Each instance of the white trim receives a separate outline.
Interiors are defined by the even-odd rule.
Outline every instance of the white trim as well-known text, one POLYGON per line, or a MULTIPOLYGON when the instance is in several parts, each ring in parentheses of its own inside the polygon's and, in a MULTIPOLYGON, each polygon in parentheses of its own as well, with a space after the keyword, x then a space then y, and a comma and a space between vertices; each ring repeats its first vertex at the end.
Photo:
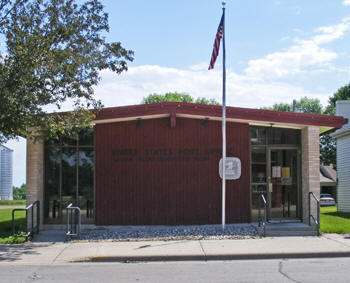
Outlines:
POLYGON ((130 121, 140 119, 140 118, 144 120, 145 119, 152 119, 168 117, 170 116, 170 113, 168 114, 151 115, 147 116, 138 116, 122 118, 118 118, 99 120, 93 121, 93 124, 101 124, 119 122, 130 121))
POLYGON ((341 129, 331 134, 332 137, 336 138, 340 138, 345 136, 350 135, 350 128, 345 128, 347 129, 341 129))
MULTIPOLYGON (((301 129, 308 126, 307 125, 293 124, 286 123, 270 122, 259 121, 242 119, 227 118, 225 119, 229 122, 244 123, 253 126, 266 126, 271 127, 271 125, 274 127, 280 128, 301 129)), ((166 114, 153 115, 143 116, 138 116, 122 118, 118 118, 99 120, 94 121, 93 124, 102 124, 119 122, 130 121, 136 120, 140 118, 143 120, 148 119, 154 119, 161 118, 170 117, 170 113, 166 114)), ((217 121, 221 121, 223 117, 215 117, 202 115, 180 114, 176 113, 176 117, 183 118, 200 119, 198 120, 209 118, 209 120, 217 121)))

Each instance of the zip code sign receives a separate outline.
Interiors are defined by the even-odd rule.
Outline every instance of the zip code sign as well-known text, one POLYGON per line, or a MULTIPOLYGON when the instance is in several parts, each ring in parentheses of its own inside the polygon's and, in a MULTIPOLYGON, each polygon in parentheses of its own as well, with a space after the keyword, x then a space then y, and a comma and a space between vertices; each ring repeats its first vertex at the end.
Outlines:
MULTIPOLYGON (((241 174, 241 161, 239 158, 235 157, 226 157, 225 160, 225 179, 228 180, 235 180, 240 178, 241 174)), ((219 162, 219 174, 222 180, 223 176, 223 159, 221 158, 219 162)))

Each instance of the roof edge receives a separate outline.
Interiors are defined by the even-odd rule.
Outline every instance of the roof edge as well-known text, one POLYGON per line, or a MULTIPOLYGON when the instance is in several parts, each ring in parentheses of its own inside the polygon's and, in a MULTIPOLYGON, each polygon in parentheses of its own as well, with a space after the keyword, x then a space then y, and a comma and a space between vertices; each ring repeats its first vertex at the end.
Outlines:
MULTIPOLYGON (((127 118, 147 116, 166 114, 172 113, 187 114, 198 116, 214 117, 218 118, 222 116, 222 106, 179 102, 162 102, 164 103, 145 104, 126 106, 103 108, 97 115, 95 121, 123 118, 127 118)), ((346 121, 343 116, 335 116, 293 112, 287 112, 268 110, 234 107, 228 106, 226 109, 226 114, 227 118, 259 121, 304 125, 317 126, 325 126, 335 128, 341 128, 346 121)))

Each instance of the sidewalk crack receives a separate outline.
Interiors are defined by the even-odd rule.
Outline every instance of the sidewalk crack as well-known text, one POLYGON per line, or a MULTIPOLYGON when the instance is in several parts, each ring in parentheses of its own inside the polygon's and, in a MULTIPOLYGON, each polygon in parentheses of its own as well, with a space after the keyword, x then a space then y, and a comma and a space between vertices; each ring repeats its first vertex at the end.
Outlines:
POLYGON ((293 282, 299 283, 303 283, 292 278, 286 273, 283 270, 283 263, 281 260, 279 263, 279 268, 278 272, 283 276, 287 278, 289 280, 293 282))
POLYGON ((348 245, 336 239, 330 238, 324 235, 321 237, 323 237, 327 239, 338 243, 343 245, 344 246, 348 247, 349 249, 350 247, 350 245, 348 245))
POLYGON ((204 255, 204 256, 205 261, 207 261, 207 256, 204 249, 202 244, 200 239, 199 242, 201 248, 204 255))
POLYGON ((63 248, 53 260, 51 263, 53 265, 61 254, 68 248, 73 244, 71 242, 70 244, 63 248))

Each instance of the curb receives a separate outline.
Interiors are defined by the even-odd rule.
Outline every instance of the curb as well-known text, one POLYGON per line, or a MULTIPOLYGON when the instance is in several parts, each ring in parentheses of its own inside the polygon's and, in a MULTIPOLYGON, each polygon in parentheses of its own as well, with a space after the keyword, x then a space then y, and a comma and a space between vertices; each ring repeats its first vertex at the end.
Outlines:
POLYGON ((135 262, 150 262, 193 261, 214 261, 237 260, 257 260, 280 259, 325 258, 350 257, 350 252, 315 252, 313 253, 283 253, 261 254, 241 254, 219 255, 171 255, 137 256, 96 256, 81 258, 77 258, 69 260, 69 262, 74 263, 89 263, 93 262, 97 263, 110 262, 118 262, 122 263, 135 262))

